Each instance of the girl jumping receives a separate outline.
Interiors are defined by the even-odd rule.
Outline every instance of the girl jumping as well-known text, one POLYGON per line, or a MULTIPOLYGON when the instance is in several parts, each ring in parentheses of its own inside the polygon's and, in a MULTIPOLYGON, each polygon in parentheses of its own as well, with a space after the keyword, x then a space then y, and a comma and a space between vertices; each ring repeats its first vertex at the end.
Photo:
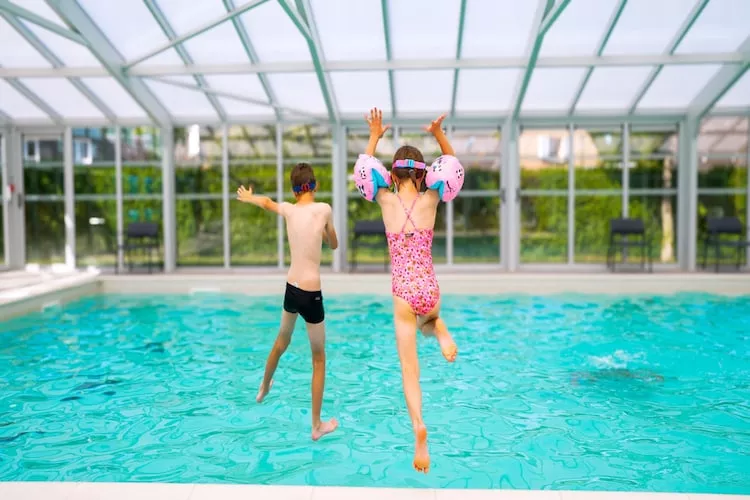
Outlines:
POLYGON ((444 322, 440 317, 440 292, 433 265, 432 248, 436 215, 439 201, 452 201, 463 186, 463 168, 454 156, 454 151, 441 127, 445 114, 424 128, 436 138, 443 154, 430 167, 426 167, 422 153, 413 146, 402 146, 395 152, 390 174, 374 156, 379 140, 391 126, 382 124, 382 112, 375 107, 366 118, 371 133, 365 153, 358 158, 354 170, 355 181, 363 197, 380 205, 386 230, 392 269, 392 291, 394 303, 394 321, 398 352, 402 370, 403 389, 416 440, 413 466, 416 470, 427 473, 430 465, 426 429, 422 416, 422 398, 416 340, 416 332, 419 328, 425 336, 434 336, 439 343, 443 355, 448 362, 456 361, 457 348, 444 322), (429 189, 421 194, 421 187, 426 180, 429 189), (396 193, 389 190, 392 183, 396 193))

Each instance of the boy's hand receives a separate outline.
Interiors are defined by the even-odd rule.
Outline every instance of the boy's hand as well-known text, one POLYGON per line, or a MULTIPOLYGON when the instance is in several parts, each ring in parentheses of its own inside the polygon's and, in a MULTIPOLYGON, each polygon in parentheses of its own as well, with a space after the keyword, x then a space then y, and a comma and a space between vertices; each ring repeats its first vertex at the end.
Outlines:
POLYGON ((370 135, 378 138, 382 138, 386 131, 390 129, 391 125, 382 125, 382 111, 377 108, 372 108, 370 112, 369 117, 366 113, 365 117, 370 129, 370 135))
POLYGON ((243 202, 251 202, 253 195, 253 189, 249 185, 247 189, 243 186, 240 186, 237 191, 237 200, 243 202))
POLYGON ((426 131, 434 135, 438 132, 442 131, 442 121, 446 118, 447 114, 443 114, 436 119, 432 121, 430 125, 423 127, 426 131))

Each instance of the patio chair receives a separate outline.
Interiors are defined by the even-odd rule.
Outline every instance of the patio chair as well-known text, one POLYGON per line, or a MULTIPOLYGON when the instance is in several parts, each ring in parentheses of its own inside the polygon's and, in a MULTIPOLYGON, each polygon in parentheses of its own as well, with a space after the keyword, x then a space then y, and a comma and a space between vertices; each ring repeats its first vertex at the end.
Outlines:
POLYGON ((152 260, 154 251, 158 251, 160 243, 159 236, 159 224, 154 222, 132 222, 127 227, 124 242, 121 248, 125 253, 126 261, 128 268, 131 272, 133 268, 132 251, 139 250, 148 255, 147 266, 149 274, 152 274, 152 260))
POLYGON ((609 244, 607 252, 607 267, 615 272, 615 260, 618 248, 625 256, 628 248, 633 248, 640 247, 641 251, 641 269, 645 269, 646 259, 648 260, 649 272, 653 272, 653 265, 651 253, 651 243, 649 235, 647 234, 643 220, 636 218, 619 218, 610 220, 610 229, 609 244))
POLYGON ((715 272, 719 271, 722 248, 734 248, 736 252, 736 268, 739 269, 743 263, 746 263, 747 249, 750 245, 747 236, 747 231, 738 217, 707 217, 706 222, 706 231, 703 237, 703 253, 702 268, 706 270, 707 264, 709 247, 713 247, 714 251, 715 267, 715 272))

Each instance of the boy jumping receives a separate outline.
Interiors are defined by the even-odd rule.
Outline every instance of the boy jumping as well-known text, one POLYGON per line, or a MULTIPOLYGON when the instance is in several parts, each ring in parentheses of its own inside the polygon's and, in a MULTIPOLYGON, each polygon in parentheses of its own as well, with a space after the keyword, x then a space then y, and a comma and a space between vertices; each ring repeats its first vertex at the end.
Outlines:
POLYGON ((329 204, 315 201, 316 182, 312 167, 306 163, 297 163, 291 173, 291 182, 296 201, 292 203, 278 203, 265 196, 254 195, 251 188, 246 189, 241 185, 237 191, 237 200, 255 205, 284 216, 291 255, 291 263, 288 274, 279 333, 267 360, 264 377, 255 400, 260 403, 270 390, 273 382, 273 376, 281 356, 289 345, 298 314, 305 320, 312 353, 313 372, 312 381, 312 439, 316 441, 337 428, 338 424, 336 418, 323 423, 320 418, 325 378, 325 340, 324 309, 321 291, 320 267, 322 242, 324 241, 334 250, 339 246, 332 219, 332 210, 329 204))

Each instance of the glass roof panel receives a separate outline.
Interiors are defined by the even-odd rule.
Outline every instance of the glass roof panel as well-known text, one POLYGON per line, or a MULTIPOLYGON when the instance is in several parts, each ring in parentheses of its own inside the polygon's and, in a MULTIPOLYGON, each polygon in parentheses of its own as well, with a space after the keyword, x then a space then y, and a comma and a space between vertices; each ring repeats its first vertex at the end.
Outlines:
POLYGON ((80 80, 98 97, 109 107, 116 116, 123 118, 147 118, 147 114, 130 95, 114 78, 108 77, 103 78, 95 77, 83 78, 80 80))
POLYGON ((82 45, 72 41, 36 25, 21 20, 28 28, 55 56, 60 59, 65 66, 72 67, 97 67, 101 64, 88 49, 82 45))
POLYGON ((19 119, 30 119, 49 118, 48 115, 41 110, 22 94, 4 80, 0 78, 0 110, 12 118, 19 119))
POLYGON ((627 67, 598 67, 594 69, 577 103, 576 110, 594 111, 599 110, 624 110, 631 104, 653 68, 649 66, 629 66, 627 67))
POLYGON ((675 65, 663 67, 659 74, 638 104, 637 109, 685 109, 693 99, 715 74, 720 69, 721 65, 675 65))
MULTIPOLYGON (((469 0, 467 4, 461 58, 522 57, 526 52, 530 37, 534 15, 538 6, 538 2, 531 1, 505 0, 469 0)), ((435 25, 440 26, 444 25, 444 20, 440 18, 435 25)), ((451 58, 455 52, 455 46, 449 53, 451 58)), ((430 41, 429 37, 423 39, 430 41)))
POLYGON ((306 73, 273 73, 267 75, 271 89, 273 90, 280 105, 322 115, 327 113, 327 109, 325 103, 316 74, 311 72, 306 73))
POLYGON ((584 76, 585 68, 536 68, 527 89, 522 106, 522 111, 567 111, 584 76))
POLYGON ((750 3, 746 0, 712 0, 707 5, 678 47, 676 53, 704 53, 733 52, 738 50, 743 41, 750 36, 750 3))
POLYGON ((403 70, 394 72, 394 85, 396 97, 397 113, 426 113, 438 115, 450 111, 453 86, 453 70, 403 70))
POLYGON ((205 75, 204 78, 210 89, 234 94, 268 102, 268 98, 264 90, 257 74, 226 74, 224 75, 205 75))
POLYGON ((545 36, 540 55, 542 57, 567 56, 580 56, 595 55, 608 24, 620 0, 578 0, 569 4, 545 36))
POLYGON ((59 17, 47 4, 44 0, 12 0, 12 2, 52 22, 68 29, 67 25, 62 21, 59 17))
POLYGON ((339 110, 343 113, 349 113, 363 115, 370 109, 375 106, 381 109, 383 113, 388 115, 392 114, 390 88, 387 71, 354 71, 352 72, 331 72, 330 75, 336 100, 339 110))
POLYGON ((230 117, 245 117, 260 116, 266 118, 274 116, 274 111, 272 107, 259 105, 224 97, 217 97, 218 101, 230 117))
POLYGON ((748 138, 746 133, 731 133, 723 136, 716 144, 712 146, 709 152, 714 153, 739 153, 747 151, 748 138))
POLYGON ((311 0, 314 17, 318 30, 325 60, 330 61, 355 60, 381 60, 386 59, 385 41, 381 4, 380 0, 311 0))
MULTIPOLYGON (((196 64, 248 63, 249 61, 240 39, 231 21, 227 21, 187 41, 182 44, 196 64)), ((194 2, 187 9, 184 0, 159 0, 158 4, 173 29, 178 36, 183 35, 213 19, 219 18, 227 13, 222 0, 203 0, 194 2)))
POLYGON ((695 0, 629 0, 605 48, 604 55, 627 55, 656 54, 666 52, 669 43, 675 36, 695 5, 695 0))
POLYGON ((240 17, 256 52, 260 62, 309 61, 311 57, 307 43, 294 24, 278 2, 269 1, 244 14, 240 17))
MULTIPOLYGON (((184 118, 205 117, 208 119, 218 119, 215 109, 205 95, 205 94, 199 91, 175 86, 167 83, 145 79, 146 83, 154 93, 171 115, 178 118, 184 118)), ((185 83, 196 84, 192 78, 186 77, 185 83)))
POLYGON ((748 70, 724 95, 716 104, 716 108, 722 108, 743 107, 750 108, 750 70, 748 70))
MULTIPOLYGON (((100 0, 77 0, 107 38, 117 49, 126 60, 132 60, 139 57, 152 50, 165 44, 169 41, 143 2, 104 2, 100 0)), ((162 64, 173 65, 183 65, 182 60, 173 48, 171 48, 143 62, 139 66, 150 66, 162 64)))
POLYGON ((101 111, 86 97, 67 80, 64 78, 22 78, 20 80, 28 89, 34 93, 62 116, 66 118, 103 118, 101 111))
POLYGON ((513 93, 521 75, 521 69, 511 68, 509 69, 464 69, 459 71, 458 86, 456 98, 456 111, 458 115, 464 112, 480 112, 484 111, 503 112, 510 110, 513 93))
POLYGON ((0 66, 9 67, 23 67, 48 68, 52 66, 29 42, 0 16, 0 66))
POLYGON ((389 0, 389 23, 392 48, 392 58, 397 59, 420 59, 453 58, 456 52, 458 32, 458 21, 460 14, 460 0, 421 0, 397 1, 389 0))

